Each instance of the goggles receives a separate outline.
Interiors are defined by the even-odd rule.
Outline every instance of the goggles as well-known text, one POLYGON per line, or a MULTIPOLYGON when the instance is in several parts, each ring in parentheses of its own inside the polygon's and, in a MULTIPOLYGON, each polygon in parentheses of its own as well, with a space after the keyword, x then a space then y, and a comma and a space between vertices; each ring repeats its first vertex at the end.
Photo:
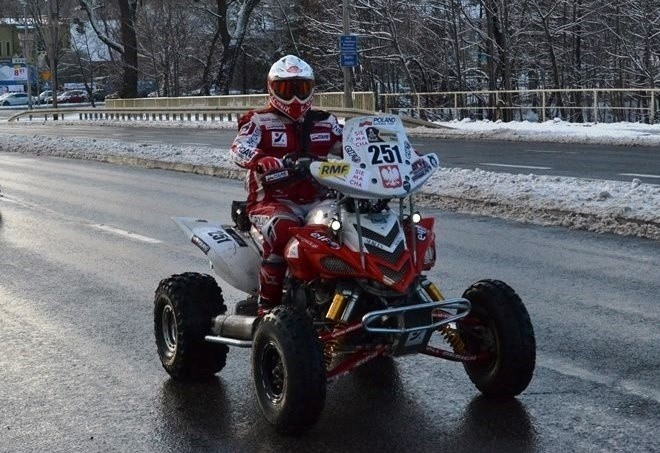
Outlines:
POLYGON ((270 84, 273 94, 284 101, 289 101, 296 97, 300 100, 305 100, 313 93, 314 87, 314 81, 301 79, 290 79, 288 80, 273 80, 270 84))

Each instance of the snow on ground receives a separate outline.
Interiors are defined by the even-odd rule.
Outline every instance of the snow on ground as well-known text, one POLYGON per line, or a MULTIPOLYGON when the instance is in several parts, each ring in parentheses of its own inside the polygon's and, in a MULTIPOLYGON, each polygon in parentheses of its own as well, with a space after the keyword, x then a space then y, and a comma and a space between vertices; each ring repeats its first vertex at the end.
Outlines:
MULTIPOLYGON (((475 121, 467 120, 435 123, 450 128, 442 134, 447 137, 463 137, 474 139, 538 142, 573 143, 582 143, 629 146, 646 146, 657 147, 660 153, 660 124, 651 125, 640 123, 572 123, 555 119, 540 123, 526 121, 505 123, 500 121, 495 122, 487 121, 475 121)), ((419 135, 433 134, 433 131, 420 132, 419 135)))
MULTIPOLYGON (((634 178, 627 182, 525 174, 513 174, 442 167, 431 179, 424 190, 422 201, 425 205, 465 213, 490 216, 543 225, 558 225, 577 229, 637 236, 660 241, 660 185, 646 183, 634 178)), ((4 135, 0 141, 0 151, 30 153, 100 160, 161 168, 167 168, 241 179, 243 175, 228 158, 228 144, 211 149, 148 144, 130 144, 114 140, 77 139, 39 136, 39 124, 7 123, 16 127, 35 127, 32 136, 4 135)), ((431 135, 452 138, 631 145, 657 146, 660 160, 660 125, 623 123, 609 124, 573 124, 554 120, 543 123, 507 123, 483 121, 475 122, 468 121, 443 123, 441 129, 421 128, 409 129, 410 135, 431 135)), ((99 126, 120 125, 124 126, 234 128, 235 122, 166 122, 148 123, 132 122, 97 122, 99 126)), ((63 127, 75 125, 67 120, 63 127)))

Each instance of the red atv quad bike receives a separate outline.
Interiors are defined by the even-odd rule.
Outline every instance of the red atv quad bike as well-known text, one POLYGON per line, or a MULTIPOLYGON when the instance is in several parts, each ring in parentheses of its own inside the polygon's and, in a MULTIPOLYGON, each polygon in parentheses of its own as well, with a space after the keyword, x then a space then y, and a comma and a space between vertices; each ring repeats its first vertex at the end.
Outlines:
POLYGON ((327 383, 374 359, 412 354, 424 354, 462 363, 471 381, 485 396, 514 397, 527 388, 535 368, 535 338, 528 312, 515 291, 500 280, 482 280, 473 284, 460 297, 445 299, 436 285, 424 275, 435 263, 434 219, 422 217, 416 209, 412 198, 439 166, 435 154, 420 156, 413 151, 400 118, 391 115, 351 118, 344 127, 343 160, 311 161, 304 155, 287 160, 292 165, 263 176, 272 184, 284 184, 291 178, 307 173, 335 195, 317 205, 286 246, 285 257, 288 268, 282 304, 269 311, 257 310, 256 297, 262 238, 246 217, 244 203, 233 202, 233 225, 223 225, 198 218, 174 218, 189 240, 205 254, 216 274, 227 284, 246 293, 248 298, 235 304, 235 314, 228 314, 221 290, 213 276, 191 272, 174 275, 161 281, 155 293, 154 322, 157 347, 162 365, 174 380, 206 380, 224 368, 229 346, 251 348, 254 389, 263 414, 279 433, 299 434, 315 425, 324 407, 327 383))

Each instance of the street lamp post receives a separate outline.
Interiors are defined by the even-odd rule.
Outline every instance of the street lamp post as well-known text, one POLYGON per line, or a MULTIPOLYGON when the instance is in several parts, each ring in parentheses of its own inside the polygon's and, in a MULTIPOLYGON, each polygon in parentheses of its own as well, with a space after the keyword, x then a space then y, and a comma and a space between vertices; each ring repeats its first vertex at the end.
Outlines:
POLYGON ((19 35, 19 39, 23 54, 25 59, 26 65, 27 92, 28 96, 28 109, 32 109, 33 105, 32 104, 31 85, 30 74, 30 57, 32 50, 34 39, 32 35, 26 32, 24 35, 19 35))
MULTIPOLYGON (((50 71, 51 89, 53 93, 52 102, 52 107, 57 109, 57 88, 58 90, 57 69, 56 67, 57 63, 56 53, 59 45, 59 24, 58 15, 53 0, 48 0, 48 5, 49 9, 48 14, 48 23, 46 28, 44 31, 44 37, 50 64, 50 71)), ((54 115, 54 119, 57 119, 57 115, 54 115)))
POLYGON ((33 107, 31 91, 30 66, 30 58, 32 54, 33 47, 34 41, 34 36, 28 32, 27 15, 25 13, 24 20, 24 33, 18 35, 19 40, 26 66, 26 71, 28 102, 28 109, 32 109, 33 107))

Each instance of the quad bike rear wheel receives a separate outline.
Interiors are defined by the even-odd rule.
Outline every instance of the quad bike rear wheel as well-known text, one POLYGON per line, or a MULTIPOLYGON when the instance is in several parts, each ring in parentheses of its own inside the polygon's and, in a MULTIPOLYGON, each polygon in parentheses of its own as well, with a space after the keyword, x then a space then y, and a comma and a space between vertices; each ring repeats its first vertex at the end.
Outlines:
POLYGON ((496 280, 482 280, 472 285, 464 292, 463 297, 469 300, 472 306, 469 318, 472 322, 458 322, 458 331, 469 353, 486 355, 488 359, 482 362, 466 362, 464 366, 469 378, 484 395, 492 397, 513 397, 525 390, 531 380, 535 365, 536 350, 534 332, 528 312, 519 297, 512 288, 503 282, 496 280))
POLYGON ((225 366, 228 349, 226 345, 208 343, 203 339, 210 331, 213 318, 226 312, 221 290, 213 277, 209 275, 189 272, 172 276, 161 281, 155 293, 154 308, 154 330, 158 354, 163 367, 174 380, 201 380, 210 378, 225 366))
POLYGON ((280 306, 273 310, 262 319, 255 333, 252 350, 253 379, 258 401, 265 418, 282 434, 300 434, 311 428, 317 421, 323 408, 326 394, 326 385, 325 364, 319 340, 310 320, 305 313, 289 306, 280 306))

